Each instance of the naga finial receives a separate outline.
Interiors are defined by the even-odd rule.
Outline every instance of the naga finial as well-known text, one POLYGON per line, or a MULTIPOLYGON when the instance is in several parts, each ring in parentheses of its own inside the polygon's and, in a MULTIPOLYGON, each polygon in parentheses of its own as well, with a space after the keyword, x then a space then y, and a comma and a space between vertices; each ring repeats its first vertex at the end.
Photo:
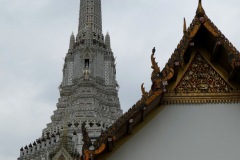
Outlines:
POLYGON ((151 79, 152 77, 152 81, 160 72, 160 68, 158 66, 157 61, 156 63, 154 55, 155 51, 155 46, 152 51, 151 59, 152 63, 152 67, 151 67, 153 70, 152 75, 151 79))
POLYGON ((143 98, 147 98, 148 97, 148 93, 146 92, 144 86, 144 82, 141 86, 141 89, 143 98))
POLYGON ((152 49, 152 53, 155 53, 156 50, 155 47, 152 49))

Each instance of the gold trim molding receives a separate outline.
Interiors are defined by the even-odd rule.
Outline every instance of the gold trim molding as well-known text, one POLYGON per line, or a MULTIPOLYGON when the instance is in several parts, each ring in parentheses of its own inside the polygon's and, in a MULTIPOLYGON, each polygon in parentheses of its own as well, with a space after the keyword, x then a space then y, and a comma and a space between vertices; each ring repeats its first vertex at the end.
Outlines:
POLYGON ((163 101, 164 104, 197 104, 216 103, 240 103, 240 91, 234 91, 236 92, 226 93, 165 93, 165 95, 163 101))

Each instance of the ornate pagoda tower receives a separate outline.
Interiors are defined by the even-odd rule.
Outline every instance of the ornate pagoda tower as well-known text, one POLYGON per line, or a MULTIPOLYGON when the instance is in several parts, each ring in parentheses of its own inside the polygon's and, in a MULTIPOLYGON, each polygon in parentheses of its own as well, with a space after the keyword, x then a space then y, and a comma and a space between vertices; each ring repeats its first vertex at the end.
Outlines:
POLYGON ((60 93, 60 98, 58 99, 57 108, 51 117, 51 121, 43 131, 42 136, 28 146, 21 148, 19 160, 42 160, 75 159, 81 154, 83 142, 82 141, 82 131, 81 127, 84 122, 92 142, 117 119, 122 115, 122 112, 118 96, 118 84, 116 80, 116 69, 115 60, 110 43, 110 37, 108 32, 104 38, 102 31, 101 0, 81 0, 80 3, 79 24, 77 36, 71 35, 69 49, 66 55, 63 70, 63 77, 62 82, 59 87, 60 93))

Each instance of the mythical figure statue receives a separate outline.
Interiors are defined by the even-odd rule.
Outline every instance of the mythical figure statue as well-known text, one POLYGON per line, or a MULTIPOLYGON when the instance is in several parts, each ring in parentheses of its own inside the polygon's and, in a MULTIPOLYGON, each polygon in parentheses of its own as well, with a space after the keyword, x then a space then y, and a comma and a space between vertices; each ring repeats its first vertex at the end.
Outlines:
POLYGON ((82 150, 83 148, 83 152, 84 154, 84 150, 88 150, 89 148, 92 144, 92 142, 89 136, 87 131, 86 130, 86 122, 83 122, 81 127, 82 131, 82 135, 84 144, 82 150))
POLYGON ((85 81, 89 81, 90 77, 90 71, 88 66, 87 65, 83 71, 84 79, 85 81))

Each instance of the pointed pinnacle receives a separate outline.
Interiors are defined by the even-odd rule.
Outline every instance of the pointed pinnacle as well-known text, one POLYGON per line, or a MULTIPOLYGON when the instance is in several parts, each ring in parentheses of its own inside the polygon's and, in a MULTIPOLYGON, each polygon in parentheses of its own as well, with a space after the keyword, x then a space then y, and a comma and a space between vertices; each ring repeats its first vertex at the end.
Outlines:
POLYGON ((185 16, 184 18, 183 31, 184 35, 187 31, 186 22, 185 16))
POLYGON ((202 6, 202 2, 203 1, 199 0, 198 7, 196 13, 197 16, 200 17, 204 17, 205 13, 205 12, 202 6))
POLYGON ((155 47, 152 49, 152 53, 154 54, 156 50, 155 47))

